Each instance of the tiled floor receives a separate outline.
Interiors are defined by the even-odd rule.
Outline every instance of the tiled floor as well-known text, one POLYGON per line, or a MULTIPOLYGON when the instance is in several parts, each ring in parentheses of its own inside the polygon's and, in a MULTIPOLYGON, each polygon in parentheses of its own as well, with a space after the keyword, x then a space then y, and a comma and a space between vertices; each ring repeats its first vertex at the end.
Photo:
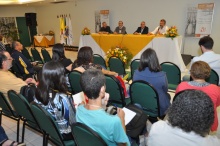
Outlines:
MULTIPOLYGON (((26 128, 25 133, 25 142, 27 146, 42 146, 43 138, 42 139, 42 134, 39 133, 30 129, 31 128, 26 128)), ((11 140, 16 140, 16 121, 13 120, 4 116, 3 115, 2 124, 3 128, 5 129, 6 133, 11 140)), ((66 57, 72 60, 73 62, 76 58, 77 54, 77 52, 71 51, 66 51, 66 57)), ((143 135, 140 140, 141 144, 139 145, 144 146, 144 139, 143 135)), ((220 139, 220 125, 216 134, 220 139)), ((20 126, 20 141, 21 139, 22 123, 21 121, 20 126)), ((218 118, 220 122, 220 106, 218 109, 218 118)), ((48 52, 49 50, 50 56, 52 53, 52 48, 47 48, 48 52)), ((172 98, 173 98, 174 94, 175 93, 170 93, 172 98)), ((150 128, 150 124, 148 124, 148 129, 150 128)), ((50 142, 49 146, 53 145, 50 142)), ((183 76, 186 73, 182 73, 183 76)), ((40 51, 40 48, 37 49, 40 51)), ((189 67, 188 65, 187 68, 189 67)))
MULTIPOLYGON (((27 127, 25 130, 25 137, 24 142, 25 142, 27 146, 42 146, 43 141, 42 134, 39 133, 27 127)), ((17 122, 7 117, 3 116, 2 123, 2 125, 5 131, 8 136, 9 139, 14 140, 16 141, 17 133, 17 122)), ((19 138, 21 142, 21 135, 23 122, 20 122, 20 136, 19 138)), ((51 146, 51 144, 47 144, 50 146, 51 146)))

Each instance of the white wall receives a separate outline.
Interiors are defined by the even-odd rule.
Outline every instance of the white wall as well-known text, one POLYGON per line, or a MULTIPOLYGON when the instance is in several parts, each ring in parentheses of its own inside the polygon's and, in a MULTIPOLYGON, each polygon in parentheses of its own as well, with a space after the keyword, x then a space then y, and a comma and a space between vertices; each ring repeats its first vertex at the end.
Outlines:
MULTIPOLYGON (((119 20, 123 21, 128 33, 133 33, 140 24, 140 22, 144 20, 151 31, 158 25, 160 19, 163 18, 167 20, 167 26, 176 25, 178 28, 180 36, 184 34, 185 25, 186 21, 186 14, 188 5, 195 5, 195 6, 199 3, 206 3, 215 2, 215 11, 212 32, 211 36, 212 36, 215 42, 214 49, 217 53, 220 53, 220 41, 218 41, 220 37, 220 32, 218 28, 220 25, 220 1, 218 0, 165 0, 167 1, 161 0, 99 0, 75 0, 75 1, 62 4, 56 4, 45 6, 39 6, 34 8, 24 7, 22 9, 18 7, 8 8, 0 8, 0 16, 12 15, 16 16, 20 15, 24 16, 24 13, 28 11, 32 12, 36 11, 37 15, 38 27, 38 33, 47 33, 52 29, 55 33, 55 40, 57 44, 59 41, 59 20, 56 15, 65 14, 70 14, 71 16, 73 28, 74 45, 78 46, 80 34, 82 29, 86 26, 91 29, 91 33, 95 31, 95 20, 94 16, 95 10, 102 10, 106 9, 110 10, 110 26, 113 31, 116 26, 119 20)), ((185 45, 184 49, 186 54, 198 55, 200 53, 198 45, 198 38, 186 38, 185 41, 185 45)))
POLYGON ((24 6, 0 6, 0 17, 25 17, 25 13, 34 12, 34 13, 36 12, 34 7, 24 6))

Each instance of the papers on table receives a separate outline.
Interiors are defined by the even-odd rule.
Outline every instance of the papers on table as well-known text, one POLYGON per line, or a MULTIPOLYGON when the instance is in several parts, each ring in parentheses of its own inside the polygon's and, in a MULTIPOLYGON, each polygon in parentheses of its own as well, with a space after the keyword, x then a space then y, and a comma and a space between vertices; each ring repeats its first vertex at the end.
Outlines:
POLYGON ((125 125, 126 125, 135 117, 136 113, 127 108, 124 107, 122 110, 125 112, 125 125))

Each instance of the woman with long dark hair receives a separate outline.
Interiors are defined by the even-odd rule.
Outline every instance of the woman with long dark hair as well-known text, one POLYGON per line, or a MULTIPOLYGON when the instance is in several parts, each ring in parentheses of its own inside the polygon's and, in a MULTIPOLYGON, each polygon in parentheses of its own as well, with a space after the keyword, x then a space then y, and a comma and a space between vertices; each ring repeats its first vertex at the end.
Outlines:
POLYGON ((133 78, 133 81, 139 80, 143 80, 149 83, 155 88, 158 93, 159 97, 160 111, 161 116, 165 115, 166 110, 167 110, 170 105, 170 95, 166 92, 168 92, 168 84, 166 74, 165 72, 161 71, 161 67, 158 60, 156 53, 153 49, 149 48, 143 52, 141 56, 140 63, 138 70, 135 70, 133 78))
POLYGON ((72 61, 70 59, 66 58, 65 54, 65 50, 63 44, 58 43, 54 45, 52 49, 52 60, 55 61, 59 62, 63 65, 65 69, 65 73, 67 74, 71 72, 72 70, 72 61))
POLYGON ((38 74, 38 78, 39 82, 36 90, 35 97, 36 97, 35 101, 39 104, 53 116, 58 125, 58 127, 61 133, 65 139, 72 139, 70 125, 74 123, 75 121, 75 108, 74 110, 71 94, 68 93, 67 85, 65 79, 65 71, 63 67, 59 62, 51 61, 52 62, 47 62, 43 67, 41 72, 38 74))
POLYGON ((94 68, 102 70, 103 74, 112 75, 117 76, 119 74, 117 73, 112 71, 108 71, 108 70, 102 68, 102 66, 93 63, 93 52, 91 47, 85 46, 86 47, 81 47, 78 53, 77 58, 74 62, 73 65, 73 69, 75 70, 79 70, 77 71, 83 72, 88 69, 94 68))

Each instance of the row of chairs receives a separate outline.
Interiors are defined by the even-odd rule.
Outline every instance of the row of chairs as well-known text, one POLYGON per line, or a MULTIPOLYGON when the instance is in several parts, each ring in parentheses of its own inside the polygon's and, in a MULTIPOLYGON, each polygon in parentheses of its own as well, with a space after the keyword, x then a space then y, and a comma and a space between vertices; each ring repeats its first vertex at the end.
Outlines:
POLYGON ((41 145, 46 146, 48 143, 48 139, 56 145, 71 146, 77 145, 78 146, 84 146, 95 145, 106 146, 106 144, 103 140, 97 133, 87 126, 83 124, 79 123, 76 123, 71 126, 72 132, 74 139, 70 140, 64 140, 62 136, 59 131, 58 127, 52 116, 40 106, 39 105, 35 103, 29 104, 25 97, 20 94, 18 94, 14 91, 13 90, 9 90, 8 92, 8 96, 11 103, 14 109, 12 109, 11 104, 10 106, 9 102, 1 92, 0 93, 0 108, 1 106, 0 115, 0 122, 2 122, 2 115, 6 116, 12 119, 17 121, 17 141, 19 141, 19 132, 20 120, 24 121, 23 122, 22 135, 22 142, 24 142, 25 132, 25 126, 27 126, 34 130, 39 132, 43 134, 43 144, 41 145), (83 139, 87 139, 86 141, 83 139))
MULTIPOLYGON (((52 60, 50 56, 48 51, 44 48, 41 48, 41 51, 43 58, 42 60, 40 53, 35 49, 37 48, 31 48, 31 52, 32 56, 30 55, 28 50, 25 48, 23 48, 22 53, 30 62, 36 61, 40 64, 43 64, 52 60)), ((10 69, 12 73, 13 73, 18 77, 23 79, 24 81, 27 78, 33 76, 29 74, 23 74, 22 71, 21 72, 19 68, 13 59, 12 66, 12 68, 10 69)), ((11 47, 10 46, 6 48, 6 49, 11 47)), ((8 49, 7 51, 9 51, 8 49)))
MULTIPOLYGON (((148 115, 155 118, 160 116, 160 112, 159 99, 157 91, 148 83, 144 81, 137 81, 133 82, 130 86, 130 98, 125 98, 124 92, 122 87, 116 77, 107 75, 105 75, 106 81, 106 92, 110 94, 108 105, 115 105, 118 107, 124 107, 129 104, 133 103, 137 103, 141 105, 146 113, 148 115)), ((80 85, 80 80, 81 72, 75 71, 75 70, 69 74, 69 79, 71 87, 73 94, 74 94, 78 93, 82 91, 82 89, 80 85)))
MULTIPOLYGON (((166 72, 167 77, 168 81, 168 89, 172 90, 176 90, 176 88, 181 81, 181 72, 178 66, 175 64, 171 62, 164 62, 160 64, 162 68, 163 71, 166 72)), ((123 62, 117 57, 110 57, 109 62, 108 60, 109 69, 118 73, 121 75, 125 75, 125 66, 123 62)), ((212 69, 211 72, 210 77, 206 79, 207 82, 218 85, 219 81, 219 78, 217 73, 212 69)), ((134 71, 139 68, 140 59, 134 59, 130 64, 131 75, 130 79, 134 78, 133 77, 134 71)), ((104 59, 100 55, 96 54, 95 53, 93 58, 95 64, 99 64, 105 67, 106 67, 106 63, 104 59)))
POLYGON ((31 58, 31 54, 30 56, 29 51, 25 48, 23 48, 22 53, 28 60, 32 62, 33 61, 37 61, 41 64, 43 64, 47 62, 51 61, 51 56, 50 56, 48 51, 44 48, 41 48, 41 52, 43 57, 43 60, 40 55, 40 54, 37 50, 36 48, 31 48, 31 51, 30 49, 32 56, 31 58))

